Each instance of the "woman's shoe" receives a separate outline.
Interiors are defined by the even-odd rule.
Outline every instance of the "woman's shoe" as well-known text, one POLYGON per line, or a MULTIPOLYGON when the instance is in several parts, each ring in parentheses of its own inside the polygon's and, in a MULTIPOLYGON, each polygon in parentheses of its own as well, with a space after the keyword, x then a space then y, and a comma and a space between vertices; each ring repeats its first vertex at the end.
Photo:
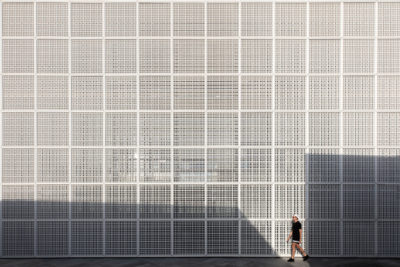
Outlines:
POLYGON ((309 257, 308 253, 307 255, 303 257, 303 261, 306 261, 309 257))
POLYGON ((287 261, 290 262, 294 262, 294 260, 295 259, 291 258, 287 261))

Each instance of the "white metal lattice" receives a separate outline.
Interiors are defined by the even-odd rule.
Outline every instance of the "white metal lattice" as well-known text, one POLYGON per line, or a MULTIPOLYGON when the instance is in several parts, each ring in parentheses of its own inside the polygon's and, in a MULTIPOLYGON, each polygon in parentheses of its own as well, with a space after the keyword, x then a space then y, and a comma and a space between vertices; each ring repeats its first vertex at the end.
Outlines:
POLYGON ((291 250, 285 241, 290 231, 290 218, 293 213, 299 214, 304 230, 304 246, 311 256, 383 256, 400 257, 400 201, 400 2, 393 0, 331 0, 261 1, 255 0, 209 1, 161 0, 157 1, 97 0, 18 1, 4 0, 0 2, 0 80, 1 200, 0 257, 149 256, 288 256, 291 250))

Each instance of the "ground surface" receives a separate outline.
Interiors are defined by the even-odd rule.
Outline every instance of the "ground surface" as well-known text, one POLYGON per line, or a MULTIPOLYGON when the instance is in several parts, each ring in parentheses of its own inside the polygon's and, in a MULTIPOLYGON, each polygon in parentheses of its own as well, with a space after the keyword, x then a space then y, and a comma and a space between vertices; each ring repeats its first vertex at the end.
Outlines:
POLYGON ((361 258, 311 258, 304 263, 301 258, 296 258, 295 263, 290 263, 286 262, 288 258, 67 258, 65 259, 0 259, 0 266, 37 267, 73 267, 77 266, 82 267, 87 266, 106 267, 126 267, 130 266, 147 267, 198 267, 202 266, 211 267, 246 267, 271 266, 275 267, 288 266, 321 267, 400 267, 400 259, 383 259, 361 258))

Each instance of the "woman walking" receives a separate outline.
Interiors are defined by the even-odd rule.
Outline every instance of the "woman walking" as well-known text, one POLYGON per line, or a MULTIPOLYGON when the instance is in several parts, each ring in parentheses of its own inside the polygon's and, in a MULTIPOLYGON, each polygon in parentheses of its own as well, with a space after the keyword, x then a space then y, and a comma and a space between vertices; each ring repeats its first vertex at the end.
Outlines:
POLYGON ((306 261, 309 257, 304 250, 300 247, 302 234, 301 223, 299 222, 299 218, 297 215, 293 215, 291 220, 293 220, 291 233, 290 233, 288 239, 287 237, 287 242, 289 241, 292 236, 292 241, 291 248, 292 246, 291 258, 287 261, 290 262, 294 262, 294 258, 296 250, 297 247, 303 256, 303 261, 306 261))

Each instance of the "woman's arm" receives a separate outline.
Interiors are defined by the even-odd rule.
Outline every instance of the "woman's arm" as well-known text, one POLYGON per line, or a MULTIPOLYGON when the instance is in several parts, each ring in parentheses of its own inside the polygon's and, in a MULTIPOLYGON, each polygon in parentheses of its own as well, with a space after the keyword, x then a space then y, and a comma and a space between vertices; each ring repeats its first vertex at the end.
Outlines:
POLYGON ((301 243, 302 231, 302 229, 299 229, 299 243, 301 243))
POLYGON ((288 242, 291 237, 293 232, 291 231, 288 238, 287 238, 286 242, 288 242))

